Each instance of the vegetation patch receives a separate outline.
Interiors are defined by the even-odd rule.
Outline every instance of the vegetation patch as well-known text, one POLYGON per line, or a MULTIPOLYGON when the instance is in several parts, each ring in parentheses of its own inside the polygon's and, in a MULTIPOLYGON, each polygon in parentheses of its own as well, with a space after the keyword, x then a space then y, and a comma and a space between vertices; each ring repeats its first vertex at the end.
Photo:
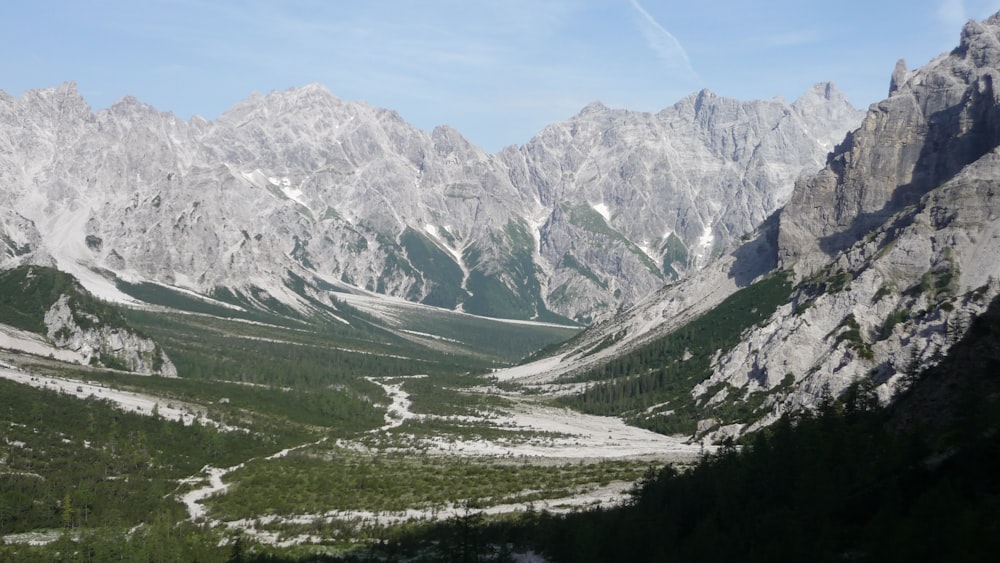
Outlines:
POLYGON ((601 214, 596 211, 588 204, 584 202, 575 205, 563 204, 563 210, 569 213, 570 224, 589 232, 604 236, 625 246, 628 251, 634 255, 656 276, 661 279, 665 276, 662 269, 644 252, 623 234, 609 225, 601 214))
POLYGON ((845 270, 840 270, 834 271, 830 267, 815 274, 811 277, 801 282, 796 289, 803 294, 814 298, 827 293, 833 294, 848 290, 854 278, 852 272, 845 270))
POLYGON ((888 316, 879 330, 878 339, 880 341, 888 339, 891 335, 893 330, 896 325, 908 321, 910 317, 910 313, 908 309, 903 308, 895 311, 888 316))
POLYGON ((920 282, 903 291, 905 296, 916 297, 922 295, 927 295, 933 299, 937 299, 943 296, 951 293, 951 285, 957 274, 950 268, 943 268, 935 270, 929 271, 922 276, 920 282))
POLYGON ((687 247, 676 234, 671 233, 665 240, 660 249, 663 256, 663 271, 676 280, 680 276, 674 267, 674 264, 679 264, 686 268, 689 265, 690 257, 687 247))
POLYGON ((400 243, 412 265, 421 272, 424 280, 430 290, 422 302, 426 304, 450 309, 454 308, 466 298, 468 294, 462 287, 463 273, 452 257, 437 246, 434 242, 424 235, 408 227, 401 236, 400 243))
POLYGON ((134 310, 128 312, 129 319, 154 338, 166 351, 176 366, 180 377, 213 380, 226 380, 307 390, 341 385, 354 386, 365 375, 399 376, 412 374, 415 369, 448 372, 464 372, 469 370, 470 362, 424 349, 400 338, 361 333, 343 325, 325 330, 306 331, 268 325, 260 325, 215 318, 134 310))
POLYGON ((870 344, 864 338, 861 333, 860 326, 852 312, 842 320, 838 327, 834 329, 831 334, 836 333, 835 343, 847 342, 849 347, 858 353, 860 357, 870 361, 873 357, 873 352, 870 344))
MULTIPOLYGON (((179 310, 225 317, 242 318, 261 318, 261 315, 256 315, 241 308, 238 309, 224 306, 160 284, 148 282, 132 283, 120 279, 116 281, 116 287, 122 292, 143 302, 179 310)), ((228 302, 236 299, 230 298, 223 300, 228 302)), ((224 291, 220 288, 219 292, 224 291)))
POLYGON ((500 262, 495 268, 484 263, 481 249, 474 247, 466 248, 464 255, 465 262, 471 270, 465 286, 472 295, 465 301, 463 309, 467 312, 479 315, 518 319, 525 319, 568 324, 574 324, 569 320, 548 310, 542 297, 537 268, 533 259, 535 243, 524 221, 511 221, 505 227, 503 237, 494 237, 492 244, 501 249, 498 258, 500 262))
POLYGON ((518 323, 501 320, 426 309, 409 309, 396 317, 399 329, 423 333, 452 347, 460 349, 477 360, 466 364, 468 369, 475 370, 487 365, 494 366, 517 362, 542 347, 557 345, 580 332, 580 328, 564 321, 560 326, 518 323))
POLYGON ((485 420, 466 419, 459 416, 442 416, 436 415, 406 420, 399 426, 384 434, 371 434, 360 437, 358 441, 368 447, 380 450, 426 450, 429 445, 425 440, 432 440, 437 443, 443 441, 451 444, 487 441, 510 447, 529 443, 543 445, 553 440, 569 438, 566 434, 504 426, 491 423, 487 412, 485 420))
POLYGON ((236 464, 250 456, 270 453, 303 436, 271 427, 265 432, 218 432, 214 428, 198 425, 185 426, 179 422, 120 411, 97 399, 85 400, 0 379, 0 425, 6 445, 0 467, 0 535, 46 528, 64 529, 94 526, 152 524, 160 517, 182 518, 185 509, 172 498, 176 480, 197 473, 205 464, 236 464))
POLYGON ((482 384, 482 379, 456 375, 419 378, 406 378, 402 387, 409 395, 412 411, 416 413, 440 416, 476 416, 490 410, 510 406, 510 400, 489 394, 462 392, 461 387, 482 384))
POLYGON ((896 294, 898 291, 898 289, 894 283, 885 283, 878 289, 872 298, 872 303, 874 304, 879 302, 883 298, 890 295, 896 294))
POLYGON ((594 346, 583 353, 584 357, 593 355, 603 350, 608 348, 623 339, 627 334, 627 329, 623 329, 607 336, 594 346))
POLYGON ((47 311, 64 295, 68 296, 68 305, 73 314, 73 320, 83 329, 91 328, 99 324, 112 328, 130 328, 118 307, 100 300, 83 289, 74 277, 53 268, 36 266, 23 266, 0 273, 0 322, 26 331, 44 335, 46 331, 44 317, 47 311))
POLYGON ((558 498, 583 488, 609 484, 613 481, 635 481, 649 469, 648 462, 612 461, 590 464, 541 465, 517 461, 480 460, 458 457, 405 454, 384 454, 372 456, 344 450, 295 451, 282 459, 252 461, 229 475, 230 487, 226 494, 212 498, 209 503, 212 515, 227 520, 256 517, 267 514, 291 515, 305 513, 322 514, 334 511, 403 511, 407 509, 443 509, 468 503, 481 507, 558 498))

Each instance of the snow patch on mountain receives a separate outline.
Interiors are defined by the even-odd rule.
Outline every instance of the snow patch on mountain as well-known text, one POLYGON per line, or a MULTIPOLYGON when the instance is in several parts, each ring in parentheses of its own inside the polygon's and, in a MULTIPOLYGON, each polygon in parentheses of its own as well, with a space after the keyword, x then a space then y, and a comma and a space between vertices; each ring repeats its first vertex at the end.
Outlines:
POLYGON ((605 221, 610 221, 611 215, 609 208, 605 203, 598 203, 596 204, 590 204, 593 209, 603 217, 605 221))
POLYGON ((705 226, 701 235, 697 240, 695 247, 695 259, 697 263, 702 264, 710 257, 711 250, 715 239, 711 223, 705 224, 705 226))

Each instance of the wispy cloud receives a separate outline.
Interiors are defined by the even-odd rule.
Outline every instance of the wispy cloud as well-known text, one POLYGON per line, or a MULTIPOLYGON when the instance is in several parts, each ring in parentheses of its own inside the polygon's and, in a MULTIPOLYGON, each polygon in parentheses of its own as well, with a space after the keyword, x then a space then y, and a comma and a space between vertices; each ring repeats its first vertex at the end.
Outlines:
POLYGON ((698 77, 685 50, 677 38, 660 24, 656 20, 637 0, 629 0, 631 5, 639 16, 639 28, 649 47, 666 66, 673 70, 681 70, 693 77, 698 77))

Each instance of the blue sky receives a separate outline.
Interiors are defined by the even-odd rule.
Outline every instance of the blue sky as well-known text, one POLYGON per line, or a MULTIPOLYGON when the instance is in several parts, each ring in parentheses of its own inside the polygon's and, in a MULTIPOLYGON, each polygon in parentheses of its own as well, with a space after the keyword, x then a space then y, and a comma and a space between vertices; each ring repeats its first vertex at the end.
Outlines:
POLYGON ((546 124, 571 117, 592 100, 633 110, 656 111, 703 87, 741 100, 781 96, 792 101, 816 82, 832 80, 858 108, 884 98, 895 61, 904 57, 912 69, 955 47, 964 21, 985 18, 1000 9, 1000 0, 880 0, 831 2, 719 0, 496 0, 236 1, 222 0, 66 1, 34 0, 6 3, 0 14, 0 30, 6 47, 0 58, 0 89, 18 97, 26 89, 50 87, 72 79, 95 111, 128 94, 186 119, 195 114, 212 119, 254 91, 264 93, 318 81, 342 98, 394 109, 420 129, 448 123, 487 151, 525 142, 546 124))

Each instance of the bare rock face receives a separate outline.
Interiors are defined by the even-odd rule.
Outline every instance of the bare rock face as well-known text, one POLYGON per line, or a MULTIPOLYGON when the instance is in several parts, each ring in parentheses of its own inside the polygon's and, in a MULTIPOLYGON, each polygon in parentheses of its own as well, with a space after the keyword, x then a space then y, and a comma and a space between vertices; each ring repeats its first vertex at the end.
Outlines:
POLYGON ((44 318, 48 338, 56 347, 73 351, 82 357, 85 364, 121 369, 141 374, 175 377, 177 373, 175 367, 166 355, 152 340, 144 338, 125 328, 108 326, 96 317, 71 309, 69 296, 64 294, 47 311, 44 318))
MULTIPOLYGON (((341 100, 317 85, 249 97, 212 123, 197 117, 185 122, 127 96, 107 109, 92 113, 71 83, 57 88, 27 92, 19 99, 0 94, 0 204, 9 233, 5 267, 32 260, 53 264, 93 286, 95 268, 132 282, 153 281, 206 293, 221 291, 250 295, 259 289, 296 308, 303 302, 290 288, 290 277, 372 291, 480 314, 536 319, 567 317, 586 322, 632 304, 670 280, 697 270, 787 201, 795 178, 822 167, 833 140, 857 125, 861 117, 831 85, 819 85, 791 105, 781 99, 746 103, 700 92, 657 114, 612 110, 595 103, 570 120, 550 126, 525 145, 489 155, 446 126, 429 133, 415 129, 394 112, 341 100), (40 238, 27 245, 30 224, 40 238)), ((107 299, 123 299, 110 282, 94 290, 107 299)))
POLYGON ((768 423, 785 411, 816 406, 826 393, 835 396, 854 383, 868 381, 884 401, 893 396, 910 375, 936 363, 969 327, 972 319, 984 312, 1000 288, 1000 195, 996 181, 1000 169, 1000 152, 992 151, 922 198, 917 205, 898 213, 801 284, 788 304, 780 308, 768 322, 746 334, 739 346, 721 355, 713 367, 713 375, 694 390, 695 397, 722 381, 748 395, 759 392, 770 394, 765 406, 773 410, 751 429, 768 423), (789 391, 776 391, 789 373, 795 383, 789 391))
POLYGON ((780 258, 783 266, 793 268, 801 277, 810 274, 900 210, 914 203, 929 190, 941 184, 1000 144, 1000 112, 993 79, 1000 75, 1000 18, 995 16, 985 22, 969 22, 963 30, 959 47, 914 73, 907 73, 904 66, 897 65, 890 87, 891 97, 872 106, 859 129, 849 135, 830 157, 827 166, 820 174, 797 183, 789 204, 781 211, 780 258))
POLYGON ((820 174, 797 184, 792 199, 780 214, 778 242, 781 264, 796 271, 800 281, 790 300, 765 323, 744 334, 739 345, 718 355, 709 377, 691 392, 698 400, 712 402, 706 392, 724 382, 730 396, 746 397, 763 392, 765 416, 740 431, 749 431, 770 423, 786 411, 812 407, 862 381, 886 401, 906 385, 907 377, 937 362, 1000 292, 1000 185, 1000 102, 991 85, 1000 65, 1000 14, 983 23, 971 22, 964 27, 960 47, 914 73, 897 64, 889 99, 872 106, 860 129, 850 134, 820 174))
POLYGON ((1 209, 0 214, 0 263, 15 264, 29 256, 33 256, 36 261, 43 258, 37 255, 43 246, 43 238, 31 221, 10 209, 1 209))
POLYGON ((891 97, 907 79, 908 75, 905 60, 900 59, 895 66, 890 82, 889 91, 889 96, 891 97))
POLYGON ((533 215, 541 222, 539 253, 544 262, 553 266, 548 281, 550 303, 564 311, 589 298, 595 307, 611 308, 634 303, 664 284, 702 268, 786 202, 796 177, 820 169, 833 142, 858 123, 861 116, 831 84, 819 84, 791 105, 780 99, 746 102, 720 97, 705 89, 656 114, 611 109, 594 103, 570 120, 549 126, 522 148, 502 153, 525 200, 534 203, 533 215))

